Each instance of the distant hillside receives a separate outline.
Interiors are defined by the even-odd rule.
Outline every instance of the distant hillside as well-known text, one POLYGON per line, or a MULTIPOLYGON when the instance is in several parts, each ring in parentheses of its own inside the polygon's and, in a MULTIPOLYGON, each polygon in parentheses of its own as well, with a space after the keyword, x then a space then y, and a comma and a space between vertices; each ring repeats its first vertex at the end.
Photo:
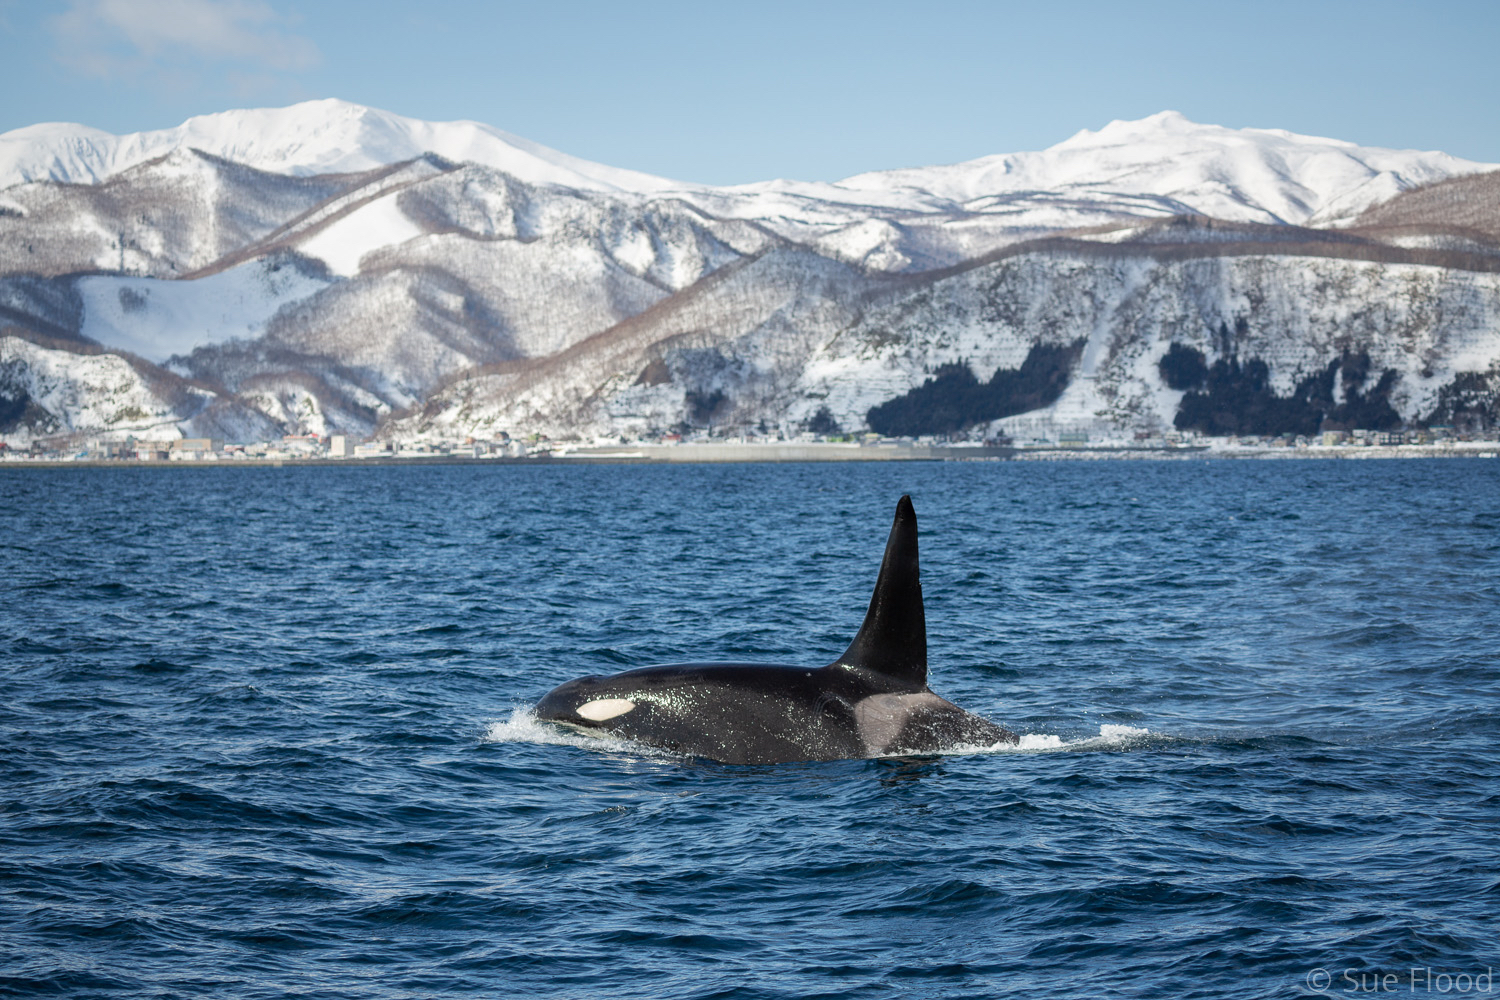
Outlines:
POLYGON ((1451 178, 1403 192, 1387 201, 1369 207, 1354 220, 1353 226, 1359 228, 1384 228, 1407 227, 1444 232, 1454 231, 1490 243, 1500 242, 1500 170, 1478 174, 1451 178))

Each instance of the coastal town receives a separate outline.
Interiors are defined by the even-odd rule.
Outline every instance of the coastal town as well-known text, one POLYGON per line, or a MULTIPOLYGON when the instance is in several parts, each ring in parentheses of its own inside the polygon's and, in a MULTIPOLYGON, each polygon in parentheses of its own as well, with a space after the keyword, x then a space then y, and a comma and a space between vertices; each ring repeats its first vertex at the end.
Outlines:
POLYGON ((36 440, 19 447, 0 440, 0 462, 32 464, 78 463, 116 466, 182 463, 265 464, 346 462, 361 463, 488 461, 531 462, 560 461, 651 462, 1142 459, 1223 458, 1351 458, 1496 457, 1500 452, 1500 430, 1470 432, 1442 426, 1411 430, 1378 431, 1330 431, 1314 436, 1212 437, 1186 432, 1116 436, 1074 432, 1022 441, 1003 438, 978 441, 938 436, 884 437, 877 435, 748 435, 726 436, 668 434, 648 439, 553 440, 543 436, 513 437, 503 432, 492 440, 475 439, 408 442, 357 439, 347 435, 288 435, 277 441, 231 443, 215 438, 181 438, 169 441, 102 437, 36 440))

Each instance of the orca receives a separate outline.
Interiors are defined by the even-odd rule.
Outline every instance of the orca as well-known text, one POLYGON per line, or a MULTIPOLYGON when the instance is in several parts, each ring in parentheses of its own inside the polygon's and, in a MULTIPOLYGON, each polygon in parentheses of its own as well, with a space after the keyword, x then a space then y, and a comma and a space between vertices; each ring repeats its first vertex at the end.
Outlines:
POLYGON ((590 676, 566 682, 543 697, 533 712, 538 719, 598 735, 611 735, 659 748, 731 764, 760 764, 933 754, 958 745, 984 746, 1019 742, 1015 733, 967 712, 928 689, 927 640, 919 572, 917 518, 909 496, 900 497, 866 618, 854 639, 838 660, 820 668, 773 664, 690 663, 649 666, 609 676, 590 676))

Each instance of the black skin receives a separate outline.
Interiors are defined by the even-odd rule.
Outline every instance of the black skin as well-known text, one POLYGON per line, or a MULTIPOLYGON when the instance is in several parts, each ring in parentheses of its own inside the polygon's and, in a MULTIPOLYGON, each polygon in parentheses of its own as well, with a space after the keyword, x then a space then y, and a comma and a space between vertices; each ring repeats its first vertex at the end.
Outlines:
POLYGON ((927 686, 925 621, 918 572, 915 515, 908 497, 901 499, 865 624, 839 661, 822 668, 769 664, 690 663, 646 667, 606 677, 590 676, 567 682, 546 695, 535 708, 536 718, 727 763, 751 764, 860 758, 902 753, 929 754, 960 745, 986 746, 1019 741, 1014 733, 971 714, 932 693, 927 686), (631 706, 599 720, 580 715, 578 710, 597 702, 631 706))
POLYGON ((854 678, 838 678, 834 684, 824 684, 823 670, 764 664, 683 664, 647 667, 608 677, 586 677, 564 684, 543 698, 536 708, 537 718, 603 732, 649 745, 729 763, 759 763, 798 760, 830 760, 865 756, 863 747, 854 728, 852 704, 859 697, 854 678), (594 722, 575 715, 574 708, 601 698, 624 698, 637 706, 620 717, 594 722))
POLYGON ((877 674, 835 664, 820 669, 786 665, 713 663, 652 666, 607 677, 586 677, 565 683, 544 697, 535 710, 537 718, 726 763, 748 764, 851 759, 898 753, 928 754, 959 745, 987 746, 1017 741, 1015 734, 969 713, 925 690, 894 684, 877 674), (855 707, 870 696, 881 694, 917 696, 923 701, 909 719, 896 721, 886 739, 871 742, 862 736, 855 707), (601 699, 624 699, 636 706, 622 715, 596 722, 577 715, 576 707, 601 699))

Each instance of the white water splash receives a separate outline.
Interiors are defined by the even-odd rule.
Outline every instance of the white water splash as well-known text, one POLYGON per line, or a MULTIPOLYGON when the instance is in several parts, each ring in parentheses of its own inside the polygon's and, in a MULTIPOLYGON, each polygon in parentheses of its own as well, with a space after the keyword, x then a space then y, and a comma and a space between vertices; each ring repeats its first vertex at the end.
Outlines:
POLYGON ((965 746, 953 748, 949 753, 989 753, 1116 749, 1129 745, 1148 735, 1149 729, 1115 724, 1105 724, 1100 726, 1099 736, 1070 740, 1054 734, 1021 734, 1018 744, 1000 743, 990 746, 965 746))
POLYGON ((507 720, 489 723, 481 740, 486 743, 524 743, 561 745, 600 750, 624 751, 643 757, 669 757, 674 756, 668 751, 631 741, 602 731, 586 732, 540 721, 533 715, 533 706, 516 706, 507 720))
POLYGON ((609 740, 606 736, 595 737, 542 722, 536 718, 530 706, 518 706, 513 709, 509 719, 493 722, 486 729, 482 742, 493 743, 529 743, 593 747, 609 740))
MULTIPOLYGON (((522 743, 562 745, 597 749, 605 747, 656 756, 667 752, 601 732, 596 735, 538 721, 529 706, 517 706, 506 720, 493 722, 487 728, 482 741, 493 743, 522 743)), ((1110 749, 1125 747, 1148 735, 1150 730, 1125 725, 1101 724, 1099 736, 1068 740, 1054 734, 1024 734, 1016 744, 998 743, 990 746, 962 745, 944 750, 944 755, 1110 749)))

